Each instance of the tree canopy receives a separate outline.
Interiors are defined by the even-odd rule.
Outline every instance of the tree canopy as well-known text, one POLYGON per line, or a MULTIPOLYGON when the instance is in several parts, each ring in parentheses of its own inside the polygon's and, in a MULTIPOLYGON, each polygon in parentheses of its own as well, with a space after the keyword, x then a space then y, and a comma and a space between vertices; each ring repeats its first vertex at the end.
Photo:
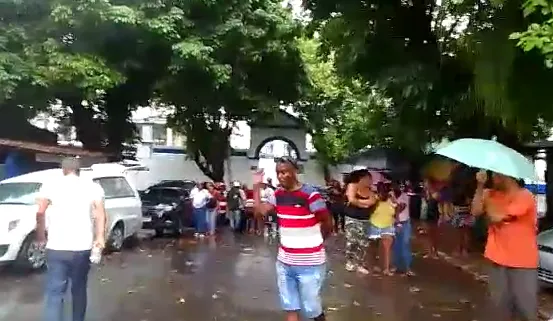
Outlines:
POLYGON ((130 114, 136 107, 153 103, 173 106, 175 111, 171 119, 172 126, 187 136, 188 152, 205 174, 217 180, 222 179, 230 132, 236 121, 250 119, 258 112, 271 112, 281 104, 296 101, 301 94, 305 77, 302 61, 296 42, 302 28, 278 0, 238 0, 221 2, 208 0, 177 1, 171 0, 148 1, 132 0, 105 1, 75 0, 18 1, 4 1, 0 6, 2 31, 0 35, 0 103, 4 106, 26 106, 25 110, 34 110, 27 117, 40 110, 47 110, 52 103, 59 100, 67 109, 58 116, 77 128, 77 137, 87 149, 106 149, 116 155, 122 155, 126 145, 134 139, 134 125, 130 123, 130 114))
MULTIPOLYGON (((515 147, 523 142, 543 137, 548 131, 552 120, 551 103, 545 86, 553 75, 543 64, 542 58, 534 53, 521 51, 510 38, 511 34, 528 26, 529 20, 524 17, 520 2, 507 0, 503 1, 408 1, 395 0, 389 1, 373 0, 361 2, 352 0, 338 1, 306 1, 306 6, 314 14, 311 28, 319 34, 322 56, 332 54, 334 67, 339 76, 353 83, 360 83, 372 91, 389 99, 389 104, 373 104, 372 110, 385 108, 385 112, 377 113, 382 130, 376 129, 381 134, 380 143, 390 142, 400 148, 418 150, 427 143, 446 137, 496 137, 500 140, 515 147)), ((360 122, 360 117, 353 116, 352 126, 360 122)), ((374 124, 366 122, 364 128, 374 128, 374 124)), ((348 127, 341 124, 339 128, 348 127)))
POLYGON ((547 134, 553 121, 553 112, 547 86, 553 80, 552 11, 549 2, 529 0, 522 4, 514 0, 409 1, 401 0, 305 0, 311 21, 298 21, 278 0, 230 1, 198 0, 101 0, 8 0, 0 3, 0 105, 5 112, 4 123, 15 117, 29 118, 59 101, 64 108, 56 114, 63 122, 76 127, 78 138, 87 149, 107 150, 120 157, 136 139, 135 128, 130 121, 131 112, 139 106, 151 105, 171 106, 170 125, 187 137, 187 152, 207 176, 220 181, 224 174, 224 161, 229 155, 229 138, 236 121, 253 120, 284 106, 293 106, 306 120, 321 158, 327 163, 337 163, 355 151, 370 146, 391 146, 418 153, 427 144, 444 138, 493 136, 514 147, 547 134))

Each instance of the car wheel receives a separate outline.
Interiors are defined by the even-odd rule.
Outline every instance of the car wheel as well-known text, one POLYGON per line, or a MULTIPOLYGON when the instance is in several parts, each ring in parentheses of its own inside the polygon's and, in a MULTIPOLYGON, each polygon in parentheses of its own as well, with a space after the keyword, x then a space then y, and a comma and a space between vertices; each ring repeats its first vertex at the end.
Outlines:
POLYGON ((124 234, 124 227, 122 223, 117 223, 111 232, 108 241, 108 249, 113 252, 120 252, 123 247, 125 239, 124 234))
POLYGON ((26 269, 39 270, 45 267, 46 263, 46 255, 45 248, 35 242, 35 235, 36 234, 32 233, 27 236, 22 245, 19 252, 16 262, 16 264, 26 269))

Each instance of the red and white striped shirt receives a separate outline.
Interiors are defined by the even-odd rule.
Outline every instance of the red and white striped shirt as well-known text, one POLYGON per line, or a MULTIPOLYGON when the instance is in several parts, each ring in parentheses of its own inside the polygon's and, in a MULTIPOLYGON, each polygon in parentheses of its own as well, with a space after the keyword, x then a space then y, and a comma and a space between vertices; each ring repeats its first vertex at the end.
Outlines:
POLYGON ((274 196, 267 199, 268 202, 274 205, 278 218, 278 222, 280 229, 280 245, 277 258, 280 262, 290 265, 318 265, 326 263, 326 256, 323 237, 321 232, 320 219, 322 215, 329 215, 325 202, 318 191, 312 186, 308 185, 303 185, 299 190, 293 191, 288 191, 280 188, 275 191, 274 196))

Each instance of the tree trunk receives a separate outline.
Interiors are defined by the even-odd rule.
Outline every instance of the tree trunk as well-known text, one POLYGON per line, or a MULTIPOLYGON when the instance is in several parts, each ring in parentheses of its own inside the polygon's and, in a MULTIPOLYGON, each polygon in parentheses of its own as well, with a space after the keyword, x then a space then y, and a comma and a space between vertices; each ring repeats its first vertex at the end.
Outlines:
POLYGON ((135 126, 130 122, 131 112, 131 107, 123 92, 114 89, 106 94, 105 105, 105 110, 107 117, 105 125, 107 140, 107 150, 117 159, 121 159, 126 149, 124 143, 133 143, 135 138, 136 130, 135 126))
POLYGON ((63 99, 63 103, 72 109, 72 113, 70 118, 72 126, 75 126, 76 130, 77 139, 83 144, 83 148, 92 151, 98 151, 103 149, 105 141, 103 134, 102 121, 98 118, 94 118, 95 112, 90 108, 83 106, 81 97, 69 97, 63 99))
POLYGON ((228 158, 229 144, 231 129, 227 128, 219 128, 217 124, 213 124, 211 129, 207 127, 205 119, 202 117, 195 119, 188 118, 185 123, 185 132, 187 139, 187 145, 190 155, 197 165, 200 170, 214 181, 219 182, 224 181, 225 167, 225 162, 228 158))

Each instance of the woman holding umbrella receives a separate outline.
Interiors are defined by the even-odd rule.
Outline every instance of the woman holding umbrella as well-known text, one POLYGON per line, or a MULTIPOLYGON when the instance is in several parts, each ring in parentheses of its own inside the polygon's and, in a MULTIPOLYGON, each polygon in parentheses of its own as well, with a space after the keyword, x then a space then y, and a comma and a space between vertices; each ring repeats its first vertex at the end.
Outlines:
POLYGON ((533 321, 537 320, 537 297, 538 287, 537 270, 539 258, 537 243, 537 213, 535 199, 529 191, 520 186, 519 179, 524 178, 534 179, 536 175, 532 163, 522 155, 513 150, 494 141, 474 139, 461 139, 437 151, 437 153, 451 158, 470 166, 484 169, 476 174, 477 188, 471 204, 471 213, 476 216, 485 215, 489 221, 488 236, 484 256, 490 261, 490 280, 489 284, 491 296, 499 315, 497 321, 518 320, 533 321), (491 171, 491 188, 485 188, 488 176, 485 170, 491 171))

